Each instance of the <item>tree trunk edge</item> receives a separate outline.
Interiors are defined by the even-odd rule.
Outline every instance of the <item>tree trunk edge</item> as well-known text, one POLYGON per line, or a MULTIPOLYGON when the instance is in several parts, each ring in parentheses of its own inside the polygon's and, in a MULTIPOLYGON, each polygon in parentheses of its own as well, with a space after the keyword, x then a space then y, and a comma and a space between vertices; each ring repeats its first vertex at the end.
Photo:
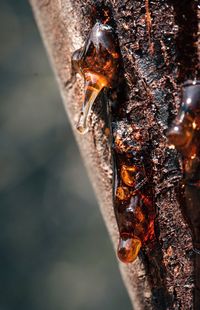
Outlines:
MULTIPOLYGON (((108 158, 108 154, 104 155, 108 140, 104 137, 101 124, 96 125, 96 115, 92 116, 93 130, 84 138, 79 136, 75 129, 78 116, 80 109, 83 92, 83 84, 80 78, 75 84, 70 84, 71 74, 71 55, 76 49, 81 47, 86 34, 90 28, 90 24, 84 14, 85 10, 85 6, 78 1, 68 0, 63 1, 59 0, 52 1, 48 0, 29 0, 33 9, 34 14, 54 71, 68 116, 91 180, 96 193, 105 222, 116 250, 118 235, 118 231, 112 206, 111 171, 109 165, 104 164, 108 158), (105 145, 97 149, 94 145, 94 137, 98 145, 102 144, 99 140, 105 139, 105 145), (84 26, 84 30, 80 27, 84 26), (69 87, 65 87, 67 83, 69 87)), ((172 272, 170 264, 170 260, 176 261, 175 257, 178 252, 178 257, 184 256, 186 251, 191 252, 191 238, 187 226, 183 221, 178 202, 175 198, 175 190, 169 189, 167 194, 159 193, 157 201, 159 208, 163 206, 164 211, 160 213, 159 220, 161 231, 160 240, 162 244, 168 233, 168 229, 166 220, 166 216, 170 215, 172 220, 176 217, 179 222, 179 241, 182 237, 187 243, 185 249, 174 249, 168 242, 164 243, 163 257, 165 266, 168 272, 172 272), (166 205, 170 207, 166 212, 166 205)), ((147 278, 147 270, 142 260, 137 259, 135 263, 126 266, 120 263, 119 264, 122 276, 132 302, 133 308, 137 310, 148 309, 154 309, 154 305, 152 291, 147 278)), ((189 293, 187 293, 187 298, 188 302, 184 305, 184 297, 180 295, 184 292, 178 288, 185 280, 180 278, 180 283, 176 284, 174 275, 168 280, 172 282, 168 287, 172 295, 175 294, 179 300, 183 299, 180 306, 178 302, 172 309, 189 309, 188 305, 191 305, 192 295, 192 291, 191 276, 189 276, 190 280, 189 293)), ((123 33, 123 22, 126 22, 123 15, 118 1, 110 1, 113 5, 114 17, 119 22, 118 29, 119 41, 122 42, 127 39, 121 37, 123 33)), ((188 275, 192 274, 192 268, 191 257, 188 257, 180 262, 188 275)), ((128 52, 128 46, 121 46, 122 56, 127 58, 128 52)), ((172 245, 178 233, 172 233, 172 229, 169 233, 172 245)), ((126 77, 128 81, 129 85, 133 84, 128 71, 126 77)), ((176 97, 175 111, 177 109, 178 101, 176 97)), ((177 264, 177 272, 181 272, 179 268, 177 264)), ((176 85, 176 91, 178 91, 178 86, 176 85)), ((172 181, 171 185, 176 184, 172 181)))

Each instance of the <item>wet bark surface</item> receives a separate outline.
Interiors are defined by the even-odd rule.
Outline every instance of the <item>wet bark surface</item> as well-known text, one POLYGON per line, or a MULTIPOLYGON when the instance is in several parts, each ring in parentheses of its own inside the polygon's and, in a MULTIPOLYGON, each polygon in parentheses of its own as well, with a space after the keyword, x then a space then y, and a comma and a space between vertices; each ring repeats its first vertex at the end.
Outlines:
MULTIPOLYGON (((182 164, 178 153, 167 146, 166 131, 175 116, 180 105, 180 91, 181 83, 188 79, 199 77, 199 59, 197 41, 198 24, 197 11, 197 1, 179 1, 174 0, 160 1, 112 1, 103 1, 108 6, 119 43, 123 69, 120 73, 125 80, 126 86, 119 90, 122 108, 126 113, 127 125, 132 124, 138 127, 144 148, 148 150, 143 160, 151 163, 147 172, 151 176, 152 188, 154 195, 154 203, 156 212, 155 229, 155 238, 144 245, 139 256, 139 261, 123 268, 126 275, 130 295, 133 301, 141 300, 135 304, 135 309, 193 309, 193 293, 194 281, 192 240, 190 230, 181 212, 181 207, 183 203, 181 182, 182 178, 182 164), (148 5, 149 15, 147 15, 147 6, 148 5)), ((105 106, 107 102, 107 94, 103 94, 97 101, 91 117, 90 144, 92 150, 83 151, 84 155, 92 152, 105 183, 109 192, 111 184, 111 159, 110 140, 105 131, 105 106)), ((79 17, 80 34, 84 40, 95 21, 95 18, 101 15, 101 2, 76 0, 71 3, 71 7, 79 17)), ((67 14, 72 11, 65 11, 65 1, 60 1, 59 9, 55 17, 63 14, 62 27, 63 37, 65 32, 67 14)), ((44 6, 44 1, 35 1, 40 10, 45 10, 44 15, 38 15, 39 19, 55 7, 49 0, 44 6)), ((60 65, 56 68, 64 94, 67 90, 65 72, 60 65)), ((107 227, 113 222, 113 210, 107 211, 102 211, 107 222, 107 227)), ((64 42, 53 56, 53 64, 63 49, 64 42)), ((77 106, 75 111, 70 107, 71 115, 75 115, 79 112, 77 106)), ((57 41, 48 39, 52 48, 57 41)), ((47 32, 42 22, 42 27, 45 36, 47 32)), ((87 140, 78 139, 81 148, 82 142, 87 140)), ((63 58, 61 62, 69 61, 69 56, 67 60, 63 58)), ((92 170, 91 162, 87 167, 92 170)), ((114 241, 116 245, 116 227, 114 241)), ((75 85, 75 92, 80 94, 75 85)), ((113 228, 108 228, 112 235, 113 228)), ((126 140, 130 138, 127 133, 126 140)), ((59 42, 63 42, 62 37, 59 42)), ((196 310, 200 306, 196 305, 196 310)))

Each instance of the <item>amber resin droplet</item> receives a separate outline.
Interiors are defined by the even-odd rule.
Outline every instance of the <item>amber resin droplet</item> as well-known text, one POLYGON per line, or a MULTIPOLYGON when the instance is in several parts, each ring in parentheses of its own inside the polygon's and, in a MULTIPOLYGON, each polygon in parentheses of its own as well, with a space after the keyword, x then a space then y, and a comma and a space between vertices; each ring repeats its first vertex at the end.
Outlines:
POLYGON ((122 116, 123 121, 119 121, 119 114, 116 115, 117 122, 113 116, 112 123, 113 142, 112 146, 114 169, 114 188, 113 192, 114 202, 114 208, 120 235, 117 253, 120 260, 125 263, 131 263, 136 259, 142 246, 148 241, 154 239, 154 227, 155 209, 153 203, 153 197, 152 186, 150 182, 151 178, 150 162, 148 154, 144 154, 142 148, 138 148, 142 140, 133 138, 138 137, 138 131, 133 129, 133 124, 129 124, 127 120, 122 116), (146 170, 149 173, 147 178, 146 170))
POLYGON ((75 51, 72 57, 72 65, 74 70, 75 70, 84 77, 85 85, 85 96, 79 120, 77 126, 79 133, 86 133, 88 129, 88 125, 87 124, 91 109, 97 97, 104 87, 111 88, 117 79, 117 74, 119 63, 119 57, 118 46, 115 38, 113 29, 108 25, 97 22, 93 27, 83 47, 79 50, 75 51))
POLYGON ((137 169, 135 166, 129 166, 131 167, 124 165, 122 165, 121 170, 121 177, 124 183, 128 186, 133 187, 135 184, 135 180, 137 169))
POLYGON ((102 76, 93 73, 87 72, 85 74, 85 96, 79 120, 77 126, 77 130, 82 134, 86 133, 88 129, 87 123, 88 117, 90 113, 91 108, 96 98, 102 89, 107 86, 107 82, 105 78, 102 76))
POLYGON ((191 146, 194 144, 194 138, 195 134, 199 129, 199 118, 200 108, 199 104, 200 98, 200 86, 198 81, 189 81, 183 85, 183 89, 182 104, 179 112, 172 126, 168 131, 167 135, 169 142, 169 144, 174 146, 180 151, 181 151, 184 156, 188 157, 194 156, 194 147, 191 146))
MULTIPOLYGON (((190 143, 193 137, 194 130, 189 118, 189 114, 188 116, 186 116, 185 122, 183 125, 182 123, 177 121, 177 123, 169 130, 168 135, 169 142, 170 144, 175 146, 177 149, 181 150, 189 146, 190 143)), ((182 119, 184 112, 181 112, 180 119, 182 119)))
POLYGON ((136 237, 135 236, 131 237, 130 237, 125 234, 126 235, 121 236, 119 240, 118 251, 118 256, 121 261, 125 263, 130 263, 134 261, 137 257, 139 252, 142 245, 141 241, 136 237))
POLYGON ((129 192, 128 188, 120 186, 119 188, 118 186, 116 193, 116 197, 120 200, 126 200, 128 199, 130 195, 129 196, 129 192))
MULTIPOLYGON (((130 263, 134 261, 143 245, 154 236, 154 225, 155 212, 153 204, 153 198, 152 187, 147 179, 151 177, 149 159, 148 153, 145 156, 145 165, 143 150, 141 147, 142 137, 137 129, 135 133, 131 136, 133 126, 126 117, 117 100, 117 91, 112 98, 117 103, 110 106, 111 113, 110 117, 111 123, 112 150, 114 171, 113 188, 113 203, 117 222, 119 230, 119 237, 118 255, 119 259, 125 263, 130 263), (146 170, 148 174, 147 178, 146 170)), ((110 26, 97 22, 92 29, 83 47, 74 53, 72 60, 73 68, 83 76, 85 84, 85 96, 80 117, 78 123, 77 128, 80 133, 85 133, 88 129, 88 120, 92 106, 100 92, 105 88, 111 88, 116 85, 116 81, 119 81, 119 52, 113 30, 110 26)), ((119 85, 119 89, 123 86, 119 85)))
POLYGON ((195 80, 186 82, 183 86, 182 104, 179 112, 168 134, 169 143, 172 143, 181 154, 183 162, 184 186, 184 198, 181 202, 181 208, 185 218, 188 223, 192 233, 194 252, 194 298, 193 309, 200 309, 200 301, 199 297, 200 287, 200 243, 200 81, 195 80))

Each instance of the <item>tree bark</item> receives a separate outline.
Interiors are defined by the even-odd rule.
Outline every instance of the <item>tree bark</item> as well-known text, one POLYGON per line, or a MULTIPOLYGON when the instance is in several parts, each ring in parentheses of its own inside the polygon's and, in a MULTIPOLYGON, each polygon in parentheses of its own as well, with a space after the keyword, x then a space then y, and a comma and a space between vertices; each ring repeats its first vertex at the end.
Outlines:
MULTIPOLYGON (((158 1, 131 1, 111 0, 106 2, 110 5, 113 17, 116 24, 127 87, 127 93, 126 108, 140 124, 145 124, 142 133, 150 142, 149 155, 152 163, 154 196, 157 215, 156 220, 156 241, 152 245, 147 244, 143 249, 139 257, 134 263, 126 265, 119 262, 121 272, 132 302, 134 309, 192 309, 193 297, 193 262, 192 241, 189 228, 182 215, 181 210, 182 199, 180 194, 182 173, 180 159, 176 151, 169 148, 166 141, 165 132, 174 117, 180 104, 180 86, 183 81, 198 76, 199 56, 197 35, 198 29, 197 1, 180 1, 176 0, 158 1)), ((85 136, 79 136, 75 129, 82 103, 83 93, 83 81, 78 76, 74 83, 71 74, 71 56, 74 51, 82 46, 85 39, 94 22, 91 16, 91 12, 95 1, 89 0, 30 0, 41 34, 49 55, 60 89, 65 107, 67 112, 77 141, 98 199, 102 213, 115 248, 118 240, 118 231, 112 205, 112 173, 110 147, 109 139, 104 129, 104 120, 100 106, 101 98, 92 113, 90 131, 85 136)))

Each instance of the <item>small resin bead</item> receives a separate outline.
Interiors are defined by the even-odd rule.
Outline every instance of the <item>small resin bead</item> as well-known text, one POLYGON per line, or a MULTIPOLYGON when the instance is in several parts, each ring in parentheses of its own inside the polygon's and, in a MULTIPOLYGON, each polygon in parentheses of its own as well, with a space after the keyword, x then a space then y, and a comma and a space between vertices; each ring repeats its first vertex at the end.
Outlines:
POLYGON ((129 166, 131 167, 124 165, 121 168, 121 176, 122 180, 127 186, 132 187, 135 185, 135 177, 137 172, 137 168, 134 166, 129 166))
POLYGON ((128 188, 124 187, 120 187, 122 186, 118 187, 116 193, 116 197, 120 200, 126 200, 130 197, 128 188))
POLYGON ((119 240, 118 251, 118 256, 121 261, 125 263, 130 263, 134 261, 137 257, 139 252, 142 245, 141 240, 136 237, 130 237, 125 234, 121 236, 119 240))
POLYGON ((177 148, 177 150, 181 151, 183 156, 187 158, 191 158, 196 156, 193 150, 198 148, 194 147, 197 141, 196 134, 200 129, 200 81, 188 81, 183 85, 183 89, 182 104, 179 112, 172 126, 169 130, 167 134, 168 139, 170 144, 177 148))

